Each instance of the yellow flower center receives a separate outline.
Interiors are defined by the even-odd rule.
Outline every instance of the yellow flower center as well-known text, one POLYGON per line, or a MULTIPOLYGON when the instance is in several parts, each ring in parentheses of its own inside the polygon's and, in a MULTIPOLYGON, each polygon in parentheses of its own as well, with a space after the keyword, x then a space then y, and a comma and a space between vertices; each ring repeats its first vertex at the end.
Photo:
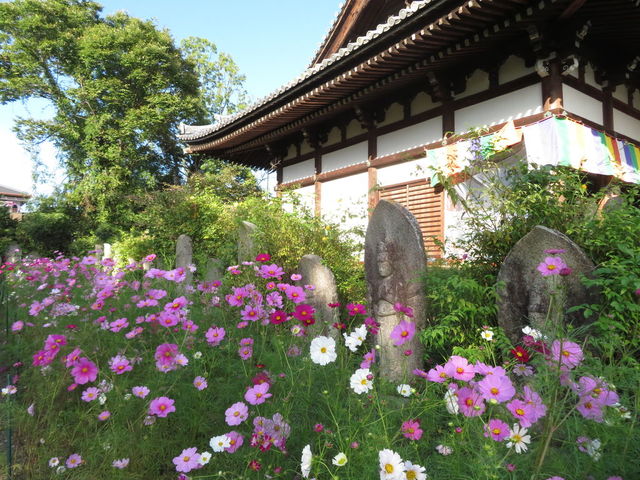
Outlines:
POLYGON ((494 387, 490 389, 490 392, 495 395, 499 393, 499 392, 498 388, 494 387))
POLYGON ((325 353, 327 352, 327 348, 325 347, 323 347, 320 349, 321 353, 325 353))
POLYGON ((406 472, 406 479, 409 480, 415 480, 417 477, 417 475, 415 471, 414 470, 410 470, 406 472))
POLYGON ((519 434, 514 434, 511 438, 511 439, 514 443, 518 443, 522 441, 522 436, 518 435, 519 434))
POLYGON ((464 369, 460 367, 459 366, 456 370, 457 373, 459 374, 464 373, 464 369))
POLYGON ((367 379, 365 378, 364 378, 361 380, 361 384, 364 385, 368 384, 367 383, 367 379))
POLYGON ((553 270, 557 267, 554 265, 547 265, 548 270, 553 270))
POLYGON ((191 459, 190 458, 189 456, 185 456, 184 458, 183 456, 183 461, 186 462, 187 462, 191 459))
POLYGON ((563 350, 562 353, 563 356, 568 357, 570 354, 571 353, 566 350, 563 350))
POLYGON ((520 415, 524 415, 525 413, 523 409, 518 408, 518 409, 515 410, 516 414, 520 415))
POLYGON ((495 429, 492 429, 492 433, 495 435, 499 435, 501 433, 501 429, 497 428, 493 428, 495 429))
POLYGON ((81 370, 82 373, 84 373, 88 372, 88 368, 87 367, 83 367, 81 370))
POLYGON ((384 468, 386 472, 390 474, 394 472, 394 466, 391 464, 387 463, 384 468))
POLYGON ((167 407, 165 406, 167 405, 162 405, 158 408, 162 411, 165 411, 167 407))

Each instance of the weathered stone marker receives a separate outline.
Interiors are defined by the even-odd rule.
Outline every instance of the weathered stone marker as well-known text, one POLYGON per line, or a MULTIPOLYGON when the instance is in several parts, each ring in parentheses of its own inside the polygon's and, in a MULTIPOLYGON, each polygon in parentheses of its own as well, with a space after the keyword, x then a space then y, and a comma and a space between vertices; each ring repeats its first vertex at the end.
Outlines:
POLYGON ((224 275, 225 270, 223 262, 221 260, 214 258, 208 258, 207 261, 205 276, 204 281, 209 282, 217 280, 221 280, 224 275))
POLYGON ((301 258, 299 265, 298 272, 302 277, 301 281, 297 282, 301 285, 312 285, 316 288, 312 290, 306 290, 307 303, 314 306, 316 323, 310 328, 308 333, 310 338, 320 335, 331 336, 337 338, 339 331, 331 326, 339 320, 338 311, 334 308, 329 307, 328 303, 338 303, 338 296, 335 278, 332 272, 329 268, 322 264, 322 258, 316 255, 306 255, 301 258))
POLYGON ((12 263, 16 263, 20 261, 22 257, 22 250, 18 244, 13 243, 8 245, 5 251, 5 258, 7 262, 12 263))
POLYGON ((192 274, 188 266, 193 264, 193 252, 192 241, 189 236, 183 234, 178 237, 176 244, 176 255, 175 264, 176 268, 184 267, 186 276, 184 284, 189 286, 192 282, 192 274))
POLYGON ((406 209, 398 203, 380 200, 369 221, 365 241, 365 271, 368 287, 369 303, 373 310, 373 315, 381 325, 377 340, 380 347, 380 369, 382 376, 392 381, 409 380, 413 369, 422 367, 421 362, 423 350, 417 333, 412 340, 401 346, 395 346, 390 337, 392 330, 403 320, 407 319, 404 314, 395 311, 394 304, 398 302, 413 309, 414 316, 412 320, 416 325, 416 333, 421 330, 425 323, 425 297, 420 278, 426 267, 426 258, 421 230, 415 217, 406 209), (405 356, 404 351, 413 350, 411 356, 405 356))
MULTIPOLYGON (((522 327, 529 325, 539 329, 543 326, 549 310, 551 294, 554 289, 557 293, 558 305, 561 313, 568 308, 578 305, 597 302, 599 292, 588 289, 579 281, 582 275, 590 276, 595 266, 580 247, 565 235, 555 230, 542 226, 537 226, 517 242, 505 259, 498 274, 498 282, 503 282, 504 286, 498 290, 498 322, 512 341, 517 342, 522 338, 522 327), (565 250, 558 254, 572 271, 570 275, 564 276, 543 277, 536 267, 547 257, 552 256, 544 250, 565 250), (552 279, 555 286, 551 286, 552 279)), ((568 320, 578 324, 584 324, 587 320, 577 312, 569 316, 568 320)))
POLYGON ((247 221, 242 221, 238 230, 238 262, 241 263, 245 261, 254 261, 257 254, 255 242, 255 236, 257 232, 257 225, 247 221))

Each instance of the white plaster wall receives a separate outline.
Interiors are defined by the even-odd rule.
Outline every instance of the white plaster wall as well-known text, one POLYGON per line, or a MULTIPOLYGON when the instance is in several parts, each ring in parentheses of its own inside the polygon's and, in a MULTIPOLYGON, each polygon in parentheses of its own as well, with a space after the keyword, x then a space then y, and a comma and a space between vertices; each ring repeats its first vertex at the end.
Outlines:
POLYGON ((346 131, 346 136, 347 138, 351 138, 360 134, 365 133, 365 131, 362 127, 360 123, 357 119, 353 119, 348 125, 346 131))
POLYGON ((283 198, 283 208, 287 211, 293 213, 302 208, 306 210, 312 215, 314 213, 315 205, 315 188, 314 184, 309 186, 296 189, 290 194, 286 194, 283 198), (295 204, 299 201, 299 205, 295 204))
POLYGON ((632 94, 632 106, 637 109, 640 109, 640 92, 637 90, 635 90, 632 94))
POLYGON ((627 104, 628 98, 628 90, 626 86, 624 85, 618 85, 612 93, 613 98, 615 98, 621 101, 626 104, 627 104))
POLYGON ((284 158, 285 160, 290 159, 295 157, 297 153, 295 144, 291 144, 288 148, 286 156, 284 158))
POLYGON ((565 110, 578 115, 599 124, 603 123, 602 103, 595 99, 567 85, 563 85, 563 105, 565 110))
POLYGON ((378 126, 384 126, 402 120, 404 117, 404 109, 402 105, 396 102, 389 107, 385 113, 385 117, 384 121, 379 123, 378 126))
POLYGON ((486 101, 478 104, 474 105, 455 111, 455 128, 456 132, 462 132, 479 127, 492 125, 527 116, 542 112, 541 87, 539 83, 486 101))
POLYGON ((640 120, 630 116, 614 108, 613 111, 613 127, 615 131, 636 140, 640 140, 640 120))
POLYGON ((425 177, 425 173, 421 166, 422 163, 424 163, 424 159, 420 159, 378 169, 378 184, 382 186, 393 185, 419 179, 425 177))
POLYGON ((377 142, 377 153, 378 157, 405 150, 416 146, 423 145, 442 138, 442 117, 437 117, 378 137, 377 142))
POLYGON ((285 166, 283 169, 283 183, 286 183, 304 178, 314 175, 315 171, 315 163, 314 159, 310 159, 305 161, 294 164, 295 165, 285 166))
POLYGON ((366 162, 368 158, 368 146, 367 142, 362 142, 322 156, 322 171, 325 172, 342 168, 351 165, 366 162))
POLYGON ((337 127, 333 127, 328 133, 327 137, 327 141, 324 145, 331 145, 337 143, 341 140, 341 133, 339 128, 337 127))
POLYGON ((308 154, 306 153, 310 153, 314 150, 313 149, 309 144, 307 140, 304 140, 301 145, 301 152, 300 150, 301 155, 308 154))
POLYGON ((499 70, 499 74, 498 78, 500 84, 504 84, 508 82, 522 77, 535 71, 535 67, 526 67, 523 59, 513 55, 508 57, 499 70))
POLYGON ((340 223, 343 228, 348 229, 356 227, 366 228, 368 220, 368 211, 367 213, 368 201, 367 197, 368 189, 368 175, 367 172, 338 179, 322 183, 321 206, 321 213, 322 217, 330 221, 340 223))
POLYGON ((595 74, 593 69, 590 64, 587 63, 585 66, 585 73, 584 77, 585 83, 596 88, 600 90, 602 90, 602 86, 597 83, 595 79, 595 74))
POLYGON ((419 92, 413 100, 411 104, 411 114, 415 115, 434 108, 440 105, 440 103, 433 102, 430 96, 425 92, 419 92))
POLYGON ((483 70, 477 69, 472 74, 467 80, 466 87, 465 91, 460 94, 456 95, 455 98, 463 98, 489 89, 489 74, 483 70))

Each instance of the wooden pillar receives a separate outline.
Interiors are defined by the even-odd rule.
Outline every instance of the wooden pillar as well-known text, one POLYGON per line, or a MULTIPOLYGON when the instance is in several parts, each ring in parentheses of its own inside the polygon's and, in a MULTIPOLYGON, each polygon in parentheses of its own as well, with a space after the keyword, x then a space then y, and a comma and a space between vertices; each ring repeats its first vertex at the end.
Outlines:
POLYGON ((377 158, 377 131, 375 126, 371 126, 368 130, 368 167, 367 171, 368 175, 368 188, 367 192, 368 202, 368 216, 371 216, 379 200, 379 192, 377 188, 378 179, 377 168, 371 166, 372 162, 377 158))
MULTIPOLYGON (((322 193, 322 182, 316 180, 314 186, 315 186, 314 197, 314 213, 316 217, 320 217, 322 213, 321 209, 322 193)), ((315 154, 314 160, 315 164, 315 172, 316 178, 322 171, 322 154, 320 149, 316 149, 315 154)))
POLYGON ((563 108, 563 93, 560 61, 558 59, 548 60, 548 75, 542 78, 542 99, 544 111, 563 108))
POLYGON ((614 129, 613 118, 613 113, 612 92, 611 88, 607 87, 603 89, 603 99, 602 103, 603 117, 603 122, 604 130, 608 132, 608 133, 612 133, 614 129))
POLYGON ((442 126, 442 131, 443 137, 451 134, 455 133, 455 111, 453 105, 452 99, 450 98, 443 101, 442 126))

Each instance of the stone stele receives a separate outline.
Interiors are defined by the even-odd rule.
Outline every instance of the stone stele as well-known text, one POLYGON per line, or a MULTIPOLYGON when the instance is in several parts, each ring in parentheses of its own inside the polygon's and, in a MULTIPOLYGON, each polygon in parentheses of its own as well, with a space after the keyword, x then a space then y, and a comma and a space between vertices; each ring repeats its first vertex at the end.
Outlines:
POLYGON ((413 369, 422 367, 423 348, 418 338, 418 333, 425 325, 425 297, 421 276, 425 270, 427 258, 424 249, 422 234, 417 221, 411 213, 398 203, 380 200, 369 221, 365 241, 365 271, 368 288, 369 304, 373 310, 373 315, 381 325, 376 341, 380 346, 380 367, 381 375, 391 381, 409 380, 413 369), (415 321, 416 327, 416 334, 412 340, 401 346, 395 346, 390 337, 392 331, 403 319, 415 321), (394 306, 396 302, 412 308, 414 313, 413 319, 409 319, 402 313, 395 311, 394 306), (411 356, 405 356, 404 351, 413 350, 411 356))
POLYGON ((175 264, 176 268, 184 268, 186 276, 185 281, 185 285, 191 285, 193 276, 188 266, 193 264, 193 247, 191 238, 187 235, 182 234, 178 238, 176 244, 176 253, 175 264))
MULTIPOLYGON (((557 291, 557 304, 549 318, 564 318, 564 311, 570 307, 587 303, 595 303, 598 299, 598 291, 588 289, 579 281, 582 275, 591 276, 595 266, 580 247, 565 235, 555 230, 542 226, 536 226, 517 242, 505 259, 498 274, 498 281, 504 284, 498 290, 498 322, 512 341, 520 341, 523 327, 530 325, 538 329, 543 327, 549 312, 549 308, 552 291, 557 291), (573 271, 567 276, 558 275, 543 277, 536 267, 547 257, 555 256, 544 251, 556 249, 565 251, 558 254, 573 271)), ((586 319, 577 311, 566 318, 578 325, 586 323, 586 319)))
POLYGON ((238 230, 238 243, 237 247, 238 253, 238 263, 241 263, 245 261, 254 261, 257 254, 255 242, 255 236, 257 232, 257 225, 247 221, 242 221, 238 230))
POLYGON ((208 258, 207 260, 206 271, 204 281, 209 282, 222 279, 225 271, 224 265, 223 261, 216 258, 208 258))
POLYGON ((304 285, 312 285, 316 288, 312 290, 306 290, 306 302, 314 307, 316 323, 309 329, 309 336, 312 337, 319 335, 331 336, 337 338, 338 331, 331 326, 340 320, 337 309, 329 307, 328 303, 338 303, 338 296, 335 278, 331 270, 326 266, 322 264, 322 258, 316 255, 309 254, 302 257, 299 264, 298 273, 303 277, 297 284, 304 285))

